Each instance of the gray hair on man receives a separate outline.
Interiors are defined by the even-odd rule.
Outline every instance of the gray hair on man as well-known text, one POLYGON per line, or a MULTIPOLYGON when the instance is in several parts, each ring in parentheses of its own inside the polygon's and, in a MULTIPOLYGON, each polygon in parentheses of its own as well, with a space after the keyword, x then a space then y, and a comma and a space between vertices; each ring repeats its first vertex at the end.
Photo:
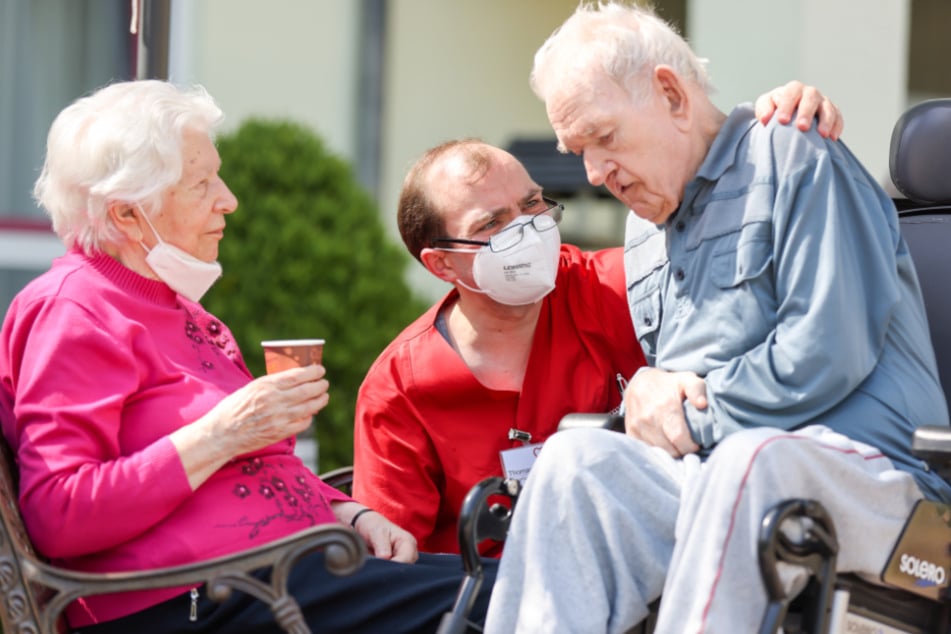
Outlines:
POLYGON ((575 11, 546 41, 536 53, 529 83, 537 96, 546 103, 563 88, 572 84, 584 83, 592 68, 600 68, 638 101, 647 99, 649 82, 636 81, 659 65, 668 65, 684 78, 695 81, 708 95, 712 90, 706 69, 707 60, 696 55, 674 27, 662 19, 650 8, 610 1, 596 3, 582 2, 575 11))

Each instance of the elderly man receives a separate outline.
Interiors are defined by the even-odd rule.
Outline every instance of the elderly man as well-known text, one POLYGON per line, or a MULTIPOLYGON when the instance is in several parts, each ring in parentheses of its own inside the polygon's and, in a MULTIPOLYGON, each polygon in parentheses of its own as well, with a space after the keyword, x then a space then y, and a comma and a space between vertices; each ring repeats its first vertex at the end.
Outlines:
MULTIPOLYGON (((648 604, 662 595, 657 632, 751 632, 761 623, 767 599, 757 564, 756 537, 763 514, 779 500, 798 497, 818 499, 833 516, 840 539, 839 568, 871 577, 878 575, 909 511, 922 495, 951 501, 949 486, 909 453, 909 439, 916 425, 948 423, 916 276, 890 199, 842 143, 772 124, 759 126, 749 105, 724 114, 712 104, 704 66, 679 35, 649 10, 610 3, 580 6, 537 52, 531 80, 563 149, 583 156, 590 182, 604 185, 630 209, 625 258, 629 304, 635 330, 650 366, 636 373, 625 396, 627 434, 577 429, 553 436, 533 468, 514 518, 486 623, 488 632, 623 632, 645 618, 648 604)), ((791 589, 803 571, 785 569, 783 580, 791 589)))

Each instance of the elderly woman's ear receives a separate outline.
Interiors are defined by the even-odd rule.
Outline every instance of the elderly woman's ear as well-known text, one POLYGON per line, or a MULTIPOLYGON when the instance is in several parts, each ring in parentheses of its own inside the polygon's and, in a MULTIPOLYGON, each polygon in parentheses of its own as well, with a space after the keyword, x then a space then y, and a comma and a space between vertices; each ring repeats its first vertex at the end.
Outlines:
POLYGON ((119 231, 131 242, 141 242, 143 239, 143 233, 138 215, 144 212, 137 206, 124 201, 115 201, 108 203, 108 216, 110 220, 119 231))

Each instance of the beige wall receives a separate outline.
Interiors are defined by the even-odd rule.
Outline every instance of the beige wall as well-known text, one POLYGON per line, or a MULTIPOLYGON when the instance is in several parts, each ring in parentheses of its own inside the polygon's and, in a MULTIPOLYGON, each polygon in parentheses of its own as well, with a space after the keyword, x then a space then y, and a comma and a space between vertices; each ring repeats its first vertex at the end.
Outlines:
POLYGON ((289 117, 309 125, 319 133, 333 150, 349 159, 354 157, 355 110, 357 66, 356 36, 360 3, 353 0, 172 0, 171 80, 203 83, 226 112, 226 129, 235 126, 249 116, 289 117))
POLYGON ((796 2, 781 0, 688 0, 689 39, 695 51, 710 59, 709 70, 718 92, 714 100, 726 112, 736 103, 753 100, 760 92, 795 78, 817 86, 834 100, 845 115, 846 123, 843 139, 874 177, 882 184, 888 183, 888 153, 892 126, 907 106, 907 55, 911 0, 803 0, 796 2))

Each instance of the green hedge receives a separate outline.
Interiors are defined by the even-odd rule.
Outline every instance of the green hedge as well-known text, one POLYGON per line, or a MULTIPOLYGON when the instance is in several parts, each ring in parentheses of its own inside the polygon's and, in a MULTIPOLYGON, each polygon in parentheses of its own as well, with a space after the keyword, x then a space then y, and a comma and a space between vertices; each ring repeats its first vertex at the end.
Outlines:
POLYGON ((238 210, 230 216, 219 254, 225 273, 203 301, 207 308, 226 322, 234 333, 251 371, 257 376, 264 373, 261 339, 325 337, 324 361, 331 385, 331 403, 314 420, 320 451, 320 471, 352 463, 352 435, 356 394, 369 365, 393 337, 424 310, 426 304, 412 293, 403 276, 411 258, 402 246, 389 239, 375 203, 357 182, 348 164, 328 151, 317 134, 294 122, 253 119, 218 139, 222 177, 240 201, 238 210))

